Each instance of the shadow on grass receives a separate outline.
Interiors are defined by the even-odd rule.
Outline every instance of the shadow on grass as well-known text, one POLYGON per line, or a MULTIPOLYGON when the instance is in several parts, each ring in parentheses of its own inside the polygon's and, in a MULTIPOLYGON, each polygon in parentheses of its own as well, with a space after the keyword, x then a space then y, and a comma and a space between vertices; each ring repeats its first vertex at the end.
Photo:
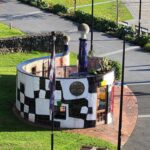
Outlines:
POLYGON ((13 112, 12 109, 15 102, 16 88, 16 76, 14 75, 0 75, 0 131, 3 132, 8 132, 25 131, 41 131, 48 130, 50 129, 45 129, 35 126, 32 125, 24 122, 18 119, 13 112))

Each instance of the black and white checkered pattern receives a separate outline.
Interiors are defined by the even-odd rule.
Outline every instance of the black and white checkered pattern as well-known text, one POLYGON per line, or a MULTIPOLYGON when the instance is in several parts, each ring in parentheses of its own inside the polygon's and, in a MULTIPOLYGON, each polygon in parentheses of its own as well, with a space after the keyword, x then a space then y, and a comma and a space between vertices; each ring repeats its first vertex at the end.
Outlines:
MULTIPOLYGON (((63 106, 67 106, 66 112, 66 119, 55 119, 55 123, 57 127, 68 127, 72 128, 85 127, 90 127, 95 126, 96 120, 96 98, 97 100, 96 89, 97 87, 95 78, 90 77, 90 78, 73 79, 67 78, 69 79, 56 79, 56 93, 55 95, 56 101, 55 105, 57 105, 57 101, 61 101, 61 102, 63 106), (82 95, 76 97, 71 94, 69 88, 71 83, 76 82, 74 81, 79 81, 83 83, 85 86, 85 90, 82 95), (76 120, 76 125, 74 125, 74 121, 72 120, 76 120), (68 121, 70 124, 69 126, 67 123, 68 121), (66 122, 66 126, 64 125, 65 123, 63 122, 66 122)), ((19 76, 18 74, 19 79, 17 79, 18 84, 17 93, 16 103, 16 107, 20 113, 21 117, 32 122, 50 125, 51 123, 49 113, 49 99, 50 93, 48 85, 49 85, 49 80, 45 78, 41 77, 39 77, 29 76, 20 72, 18 72, 19 76)))

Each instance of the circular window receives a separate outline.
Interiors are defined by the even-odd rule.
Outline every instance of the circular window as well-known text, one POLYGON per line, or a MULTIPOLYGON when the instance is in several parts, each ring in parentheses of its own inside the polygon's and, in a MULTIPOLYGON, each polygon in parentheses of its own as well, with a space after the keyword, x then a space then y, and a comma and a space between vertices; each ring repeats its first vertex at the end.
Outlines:
POLYGON ((83 94, 83 93, 85 89, 84 84, 82 82, 76 81, 77 82, 73 82, 70 86, 70 91, 72 95, 79 96, 82 94, 83 94))

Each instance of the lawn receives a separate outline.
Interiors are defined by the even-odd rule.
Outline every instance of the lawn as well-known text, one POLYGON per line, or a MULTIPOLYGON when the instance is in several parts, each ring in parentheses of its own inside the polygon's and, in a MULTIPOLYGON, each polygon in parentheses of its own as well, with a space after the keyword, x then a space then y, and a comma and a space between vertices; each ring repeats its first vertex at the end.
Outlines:
MULTIPOLYGON (((116 3, 115 1, 110 3, 105 3, 101 5, 95 5, 94 8, 94 14, 96 17, 105 18, 111 20, 116 21, 116 3)), ((132 17, 130 13, 124 5, 125 4, 120 3, 119 6, 120 6, 119 11, 119 20, 122 21, 128 20, 132 19, 132 17)), ((89 6, 80 8, 78 9, 87 13, 91 13, 91 9, 90 7, 92 6, 89 6)))
POLYGON ((24 33, 17 29, 13 28, 12 29, 8 26, 2 23, 0 23, 0 38, 12 37, 16 36, 20 36, 25 35, 24 33))
MULTIPOLYGON (((47 53, 43 53, 32 51, 34 52, 28 53, 19 53, 3 55, 0 55, 0 110, 0 150, 7 150, 11 149, 16 150, 48 150, 50 145, 50 131, 35 127, 30 126, 20 121, 16 118, 12 112, 12 106, 15 102, 15 83, 16 65, 21 62, 28 59, 43 56, 48 55, 47 53)), ((83 136, 77 134, 67 133, 64 131, 57 131, 53 134, 55 134, 55 150, 79 150, 80 146, 83 145, 93 145, 101 147, 107 147, 111 149, 111 150, 115 150, 115 146, 110 144, 110 143, 100 140, 83 136)), ((71 63, 73 64, 75 61, 75 54, 71 53, 71 63)))
MULTIPOLYGON (((68 7, 73 7, 74 5, 74 0, 44 0, 44 1, 55 4, 62 4, 68 7)), ((76 0, 76 4, 77 6, 82 5, 90 4, 91 2, 91 0, 76 0)), ((94 0, 95 3, 100 2, 107 1, 105 0, 94 0)))
MULTIPOLYGON (((111 20, 116 21, 116 1, 111 1, 110 3, 110 0, 94 0, 94 3, 100 3, 102 4, 96 4, 94 7, 94 15, 97 17, 105 18, 111 20), (101 3, 102 2, 109 2, 107 3, 101 3)), ((120 0, 119 5, 119 20, 122 21, 129 20, 133 18, 131 14, 122 2, 120 0)), ((77 10, 81 10, 87 13, 90 13, 91 15, 91 6, 86 4, 91 4, 91 0, 77 0, 77 6, 77 10), (78 6, 82 6, 80 5, 86 5, 88 6, 84 6, 80 8, 78 8, 78 6)), ((71 9, 73 9, 74 5, 73 0, 43 0, 49 3, 57 4, 61 4, 66 6, 71 9)))
MULTIPOLYGON (((49 150, 50 148, 50 132, 49 130, 31 126, 22 122, 16 118, 12 111, 12 106, 13 106, 15 102, 16 80, 16 65, 25 60, 49 55, 48 53, 42 53, 35 51, 33 51, 29 53, 15 53, 4 55, 0 54, 0 150, 49 150)), ((82 145, 92 145, 102 147, 107 147, 111 150, 115 150, 117 148, 116 147, 108 142, 101 140, 77 134, 68 133, 64 131, 56 131, 54 132, 55 144, 54 149, 57 150, 79 150, 82 145)), ((20 35, 24 34, 22 32, 18 30, 14 30, 14 32, 12 32, 8 30, 7 32, 0 32, 0 36, 3 37, 10 36, 14 36, 18 34, 20 35)), ((71 64, 75 64, 76 62, 76 54, 72 53, 71 54, 71 64)), ((9 28, 8 27, 4 25, 7 29, 9 28)))

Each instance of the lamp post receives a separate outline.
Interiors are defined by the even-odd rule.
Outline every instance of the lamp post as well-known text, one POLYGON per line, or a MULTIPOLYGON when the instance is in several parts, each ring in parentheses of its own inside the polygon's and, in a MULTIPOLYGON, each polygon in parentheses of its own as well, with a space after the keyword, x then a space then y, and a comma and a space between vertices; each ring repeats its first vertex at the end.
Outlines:
POLYGON ((142 5, 142 1, 140 0, 139 5, 139 21, 138 25, 139 23, 138 28, 138 38, 140 36, 141 28, 141 11, 142 5))
POLYGON ((91 7, 92 5, 91 10, 91 17, 92 15, 91 22, 91 43, 90 50, 92 53, 93 49, 93 26, 94 24, 93 20, 94 16, 94 0, 92 0, 92 4, 91 7))
POLYGON ((63 35, 64 47, 64 54, 68 54, 69 52, 69 45, 68 44, 70 40, 70 37, 66 35, 64 37, 63 35))
POLYGON ((78 30, 79 30, 81 34, 81 38, 78 40, 80 40, 79 51, 78 60, 79 58, 79 73, 86 73, 87 71, 87 62, 88 64, 87 60, 88 62, 87 53, 87 35, 89 32, 89 26, 87 24, 83 23, 79 25, 78 30))
POLYGON ((50 102, 49 107, 51 123, 51 150, 54 150, 54 104, 55 96, 54 91, 55 93, 55 87, 56 83, 54 82, 56 82, 55 77, 55 45, 56 37, 55 32, 52 32, 52 49, 51 56, 51 60, 49 68, 49 88, 51 93, 50 96, 50 102))
POLYGON ((118 26, 119 20, 119 4, 118 0, 116 2, 116 22, 118 26))
POLYGON ((119 120, 118 135, 118 141, 117 150, 121 150, 121 138, 122 124, 122 116, 123 106, 123 102, 124 88, 123 90, 124 86, 124 76, 125 62, 125 37, 126 33, 125 32, 127 31, 124 31, 123 47, 122 60, 122 72, 121 83, 121 87, 120 102, 120 107, 119 116, 119 120))
POLYGON ((76 0, 74 0, 74 13, 76 10, 76 0))

